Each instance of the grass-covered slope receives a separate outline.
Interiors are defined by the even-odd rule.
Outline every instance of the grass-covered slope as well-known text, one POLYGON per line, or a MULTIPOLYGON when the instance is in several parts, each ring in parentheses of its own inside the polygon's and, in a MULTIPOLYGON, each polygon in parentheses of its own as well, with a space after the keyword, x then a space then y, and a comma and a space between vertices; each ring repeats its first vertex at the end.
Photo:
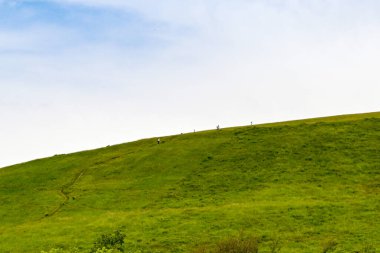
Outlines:
POLYGON ((138 250, 145 252, 191 252, 197 245, 211 244, 227 236, 234 235, 242 231, 260 236, 262 252, 268 252, 269 240, 279 237, 283 246, 282 252, 321 252, 322 243, 332 239, 338 242, 337 252, 355 252, 368 245, 380 250, 380 113, 367 114, 346 116, 215 130, 160 138, 164 143, 157 145, 155 138, 67 155, 61 155, 0 169, 0 252, 37 252, 51 248, 63 248, 78 247, 83 250, 88 250, 99 235, 121 228, 127 235, 125 242, 127 251, 138 250))

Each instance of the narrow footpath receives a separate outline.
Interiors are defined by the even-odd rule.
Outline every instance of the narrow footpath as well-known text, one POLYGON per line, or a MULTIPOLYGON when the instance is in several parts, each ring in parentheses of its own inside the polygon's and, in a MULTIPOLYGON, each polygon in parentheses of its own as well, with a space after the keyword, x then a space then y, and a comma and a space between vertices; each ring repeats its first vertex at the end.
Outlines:
POLYGON ((83 169, 72 181, 65 185, 59 190, 59 194, 63 199, 63 201, 53 210, 49 213, 45 214, 45 215, 42 219, 46 218, 51 217, 54 215, 63 208, 64 205, 69 201, 70 197, 68 192, 67 192, 69 188, 76 184, 77 182, 85 172, 86 170, 87 169, 83 169))

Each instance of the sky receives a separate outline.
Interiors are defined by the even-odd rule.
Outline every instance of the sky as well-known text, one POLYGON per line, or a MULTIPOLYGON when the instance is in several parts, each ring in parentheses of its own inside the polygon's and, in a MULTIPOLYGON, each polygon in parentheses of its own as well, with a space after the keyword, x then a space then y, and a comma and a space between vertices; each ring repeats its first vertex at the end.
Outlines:
POLYGON ((89 149, 146 138, 212 129, 219 125, 225 127, 277 121, 380 110, 380 1, 372 0, 113 0, 0 0, 0 167, 43 157, 89 149))

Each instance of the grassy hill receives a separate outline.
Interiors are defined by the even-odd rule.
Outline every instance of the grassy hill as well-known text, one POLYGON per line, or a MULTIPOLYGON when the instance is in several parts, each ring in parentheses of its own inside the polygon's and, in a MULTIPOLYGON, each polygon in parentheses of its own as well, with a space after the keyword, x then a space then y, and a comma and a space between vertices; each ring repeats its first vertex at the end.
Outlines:
POLYGON ((214 130, 160 138, 164 142, 158 146, 155 138, 66 155, 60 155, 0 169, 0 252, 38 252, 52 248, 72 249, 76 247, 85 252, 91 248, 94 240, 102 234, 118 229, 126 233, 126 252, 190 252, 200 245, 211 245, 222 239, 240 232, 256 235, 260 240, 260 252, 268 252, 271 241, 277 238, 282 242, 282 252, 322 252, 323 244, 330 241, 338 243, 336 252, 353 252, 380 249, 380 113, 374 113, 342 116, 214 130))

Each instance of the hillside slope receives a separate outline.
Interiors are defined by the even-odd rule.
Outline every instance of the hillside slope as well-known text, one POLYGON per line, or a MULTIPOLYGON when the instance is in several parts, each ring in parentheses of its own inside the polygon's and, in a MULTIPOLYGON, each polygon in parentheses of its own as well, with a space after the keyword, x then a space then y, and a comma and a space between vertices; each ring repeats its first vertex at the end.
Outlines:
POLYGON ((243 231, 260 237, 263 250, 268 252, 269 241, 278 237, 283 243, 283 252, 321 252, 321 243, 331 240, 338 242, 337 252, 349 252, 358 251, 367 245, 380 250, 380 113, 364 114, 223 129, 161 138, 163 143, 157 146, 155 138, 67 155, 60 155, 0 169, 0 252, 37 252, 51 248, 66 248, 77 247, 84 251, 90 249, 94 240, 100 235, 118 228, 126 232, 126 247, 130 250, 140 250, 144 252, 191 252, 197 245, 210 244, 223 238, 243 231))

